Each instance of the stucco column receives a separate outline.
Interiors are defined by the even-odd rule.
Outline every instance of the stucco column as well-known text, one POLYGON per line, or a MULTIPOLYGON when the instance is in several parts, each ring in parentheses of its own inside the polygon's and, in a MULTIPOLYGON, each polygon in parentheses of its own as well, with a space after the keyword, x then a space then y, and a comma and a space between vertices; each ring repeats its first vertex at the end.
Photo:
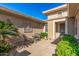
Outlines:
POLYGON ((57 27, 58 25, 58 32, 60 32, 60 23, 58 23, 57 27))
POLYGON ((44 33, 46 28, 44 24, 44 26, 43 31, 44 33))
POLYGON ((68 34, 68 21, 66 19, 65 24, 65 34, 68 34))
POLYGON ((55 39, 55 22, 53 20, 53 39, 55 39))

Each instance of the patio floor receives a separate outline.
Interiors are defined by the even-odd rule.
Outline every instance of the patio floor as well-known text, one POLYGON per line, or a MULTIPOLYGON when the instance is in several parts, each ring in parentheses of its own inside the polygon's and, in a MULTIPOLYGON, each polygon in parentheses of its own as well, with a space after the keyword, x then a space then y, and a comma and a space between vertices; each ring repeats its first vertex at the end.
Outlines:
POLYGON ((14 55, 15 56, 52 56, 53 53, 54 55, 55 51, 56 45, 50 43, 53 41, 49 40, 42 40, 38 42, 31 45, 32 46, 21 48, 17 48, 15 52, 13 51, 12 55, 13 53, 14 55), (18 53, 16 53, 17 50, 18 53))

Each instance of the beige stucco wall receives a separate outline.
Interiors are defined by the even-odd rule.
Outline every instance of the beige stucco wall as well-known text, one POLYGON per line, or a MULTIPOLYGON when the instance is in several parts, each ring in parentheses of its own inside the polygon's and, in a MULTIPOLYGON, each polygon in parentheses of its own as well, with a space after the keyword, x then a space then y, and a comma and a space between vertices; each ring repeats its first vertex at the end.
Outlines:
POLYGON ((67 28, 71 29, 69 31, 70 33, 68 34, 74 34, 75 37, 79 39, 79 3, 70 3, 72 4, 68 4, 68 16, 71 17, 75 17, 73 18, 69 18, 68 23, 69 21, 69 27, 67 28))
MULTIPOLYGON (((68 16, 67 15, 67 11, 65 9, 62 14, 63 15, 58 15, 58 13, 56 12, 50 15, 48 15, 48 19, 54 19, 64 17, 68 16)), ((58 10, 58 12, 59 12, 59 11, 58 10)))
POLYGON ((62 18, 64 19, 60 19, 52 20, 48 21, 48 38, 53 39, 53 40, 57 38, 58 37, 60 33, 53 32, 57 30, 55 28, 56 26, 56 22, 59 22, 60 23, 64 21, 65 23, 65 33, 68 34, 75 35, 75 19, 73 18, 67 19, 69 18, 62 18), (54 26, 54 27, 53 28, 53 26, 54 26))
POLYGON ((26 26, 28 24, 32 26, 36 26, 34 25, 35 23, 39 25, 37 26, 41 26, 39 27, 43 26, 43 24, 36 22, 33 21, 29 19, 24 19, 16 17, 6 15, 0 14, 0 20, 3 21, 7 21, 8 19, 18 28, 20 33, 23 33, 27 35, 25 36, 31 37, 35 34, 33 33, 40 33, 44 30, 40 28, 33 28, 33 31, 30 33, 24 33, 24 29, 26 26))
POLYGON ((76 11, 79 5, 79 3, 69 3, 68 6, 68 17, 76 16, 75 15, 76 11))
POLYGON ((48 21, 48 39, 52 39, 53 37, 53 21, 48 21))
MULTIPOLYGON (((57 30, 54 28, 55 26, 54 22, 55 24, 55 20, 57 20, 57 22, 60 22, 66 18, 62 19, 56 19, 59 18, 66 17, 67 15, 67 11, 65 9, 62 14, 63 15, 58 15, 58 13, 56 12, 52 14, 48 15, 48 37, 49 39, 53 39, 54 41, 55 37, 58 37, 55 35, 59 35, 59 33, 57 34, 53 31, 57 30)), ((58 12, 59 12, 59 11, 58 10, 58 12)))
POLYGON ((59 23, 67 21, 66 20, 66 18, 62 18, 64 19, 51 20, 48 20, 48 39, 56 40, 55 39, 57 38, 59 38, 57 37, 61 34, 59 33, 57 33, 56 30, 56 23, 58 23, 59 21, 59 23))
POLYGON ((68 27, 67 25, 68 29, 68 34, 74 35, 75 33, 75 19, 74 18, 70 18, 66 21, 68 22, 68 27))
POLYGON ((77 21, 77 31, 76 35, 79 40, 79 9, 77 15, 76 13, 76 18, 75 18, 77 21))
MULTIPOLYGON (((79 40, 79 4, 75 4, 71 3, 73 4, 68 4, 68 8, 66 12, 65 11, 61 17, 60 15, 60 19, 61 18, 65 16, 69 17, 67 18, 66 19, 66 23, 65 21, 66 28, 65 26, 66 30, 65 32, 68 34, 75 35, 79 40), (76 24, 77 26, 77 34, 76 31, 76 24), (77 20, 77 23, 75 23, 75 20, 77 20)), ((59 20, 55 18, 59 18, 58 14, 56 13, 52 13, 54 14, 48 15, 48 21, 49 19, 48 24, 48 36, 49 38, 53 38, 54 34, 53 36, 53 20, 59 20), (51 20, 50 21, 50 19, 51 19, 51 20)))

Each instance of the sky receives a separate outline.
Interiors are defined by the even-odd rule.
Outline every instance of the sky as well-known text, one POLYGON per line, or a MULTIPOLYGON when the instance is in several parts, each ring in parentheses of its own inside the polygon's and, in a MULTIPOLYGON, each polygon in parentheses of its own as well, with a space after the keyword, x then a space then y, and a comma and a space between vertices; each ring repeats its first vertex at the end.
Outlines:
POLYGON ((24 14, 28 16, 31 16, 40 20, 46 20, 47 18, 48 17, 41 12, 54 8, 63 4, 64 3, 0 3, 0 6, 2 6, 10 9, 18 12, 24 14))

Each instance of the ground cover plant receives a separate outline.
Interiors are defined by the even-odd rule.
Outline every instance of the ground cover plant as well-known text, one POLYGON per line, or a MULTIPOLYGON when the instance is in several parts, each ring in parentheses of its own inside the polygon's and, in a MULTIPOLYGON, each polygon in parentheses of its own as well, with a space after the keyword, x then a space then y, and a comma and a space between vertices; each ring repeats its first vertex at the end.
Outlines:
POLYGON ((79 44, 77 43, 75 38, 73 37, 75 36, 69 35, 63 35, 63 36, 59 42, 58 42, 56 50, 56 55, 59 56, 79 56, 79 44))

